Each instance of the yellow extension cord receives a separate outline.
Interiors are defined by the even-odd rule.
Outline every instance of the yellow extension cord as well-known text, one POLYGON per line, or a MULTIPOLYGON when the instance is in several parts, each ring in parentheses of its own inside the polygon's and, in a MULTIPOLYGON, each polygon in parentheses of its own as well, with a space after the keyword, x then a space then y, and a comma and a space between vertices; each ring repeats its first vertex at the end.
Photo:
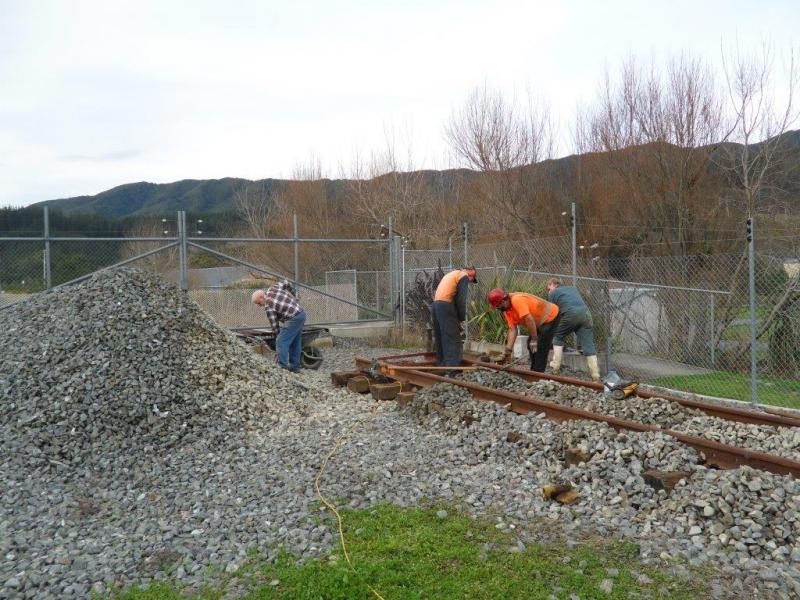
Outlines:
MULTIPOLYGON (((367 587, 374 595, 377 599, 385 600, 381 594, 376 590, 359 575, 351 561, 346 545, 343 530, 342 518, 335 506, 322 495, 319 484, 320 480, 327 465, 340 448, 349 435, 352 429, 360 422, 356 421, 345 430, 337 439, 332 450, 325 458, 315 479, 315 490, 322 503, 333 512, 337 519, 339 536, 342 549, 346 560, 351 570, 367 587)), ((373 417, 376 412, 373 411, 373 417)))

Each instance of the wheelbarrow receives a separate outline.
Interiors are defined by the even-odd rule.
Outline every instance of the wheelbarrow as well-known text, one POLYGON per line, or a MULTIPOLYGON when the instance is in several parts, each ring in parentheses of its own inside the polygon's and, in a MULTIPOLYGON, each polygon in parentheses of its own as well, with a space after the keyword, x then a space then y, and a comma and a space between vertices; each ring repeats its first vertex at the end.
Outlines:
MULTIPOLYGON (((312 344, 317 338, 324 334, 329 334, 329 329, 318 326, 306 326, 302 332, 302 344, 301 367, 309 369, 317 369, 321 366, 323 359, 321 350, 312 344)), ((275 351, 277 335, 269 328, 235 328, 230 330, 246 343, 251 345, 264 344, 273 351, 275 351)))

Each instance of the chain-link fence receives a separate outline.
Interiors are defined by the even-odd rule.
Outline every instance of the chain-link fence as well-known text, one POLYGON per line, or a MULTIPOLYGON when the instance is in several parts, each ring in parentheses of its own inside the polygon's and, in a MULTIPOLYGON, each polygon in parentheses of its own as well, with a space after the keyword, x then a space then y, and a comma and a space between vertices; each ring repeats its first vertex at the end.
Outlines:
POLYGON ((545 295, 544 284, 552 276, 578 288, 592 310, 596 343, 603 367, 616 369, 647 384, 699 394, 800 409, 800 235, 780 240, 754 238, 750 224, 739 245, 726 253, 645 257, 646 248, 632 246, 625 251, 578 243, 575 234, 535 239, 472 243, 469 239, 447 240, 447 248, 424 250, 408 247, 401 236, 388 235, 380 239, 314 240, 297 236, 287 239, 205 238, 186 226, 186 216, 180 212, 178 220, 153 236, 109 238, 58 237, 47 233, 40 237, 0 237, 0 309, 41 290, 75 280, 103 268, 124 263, 150 270, 181 284, 218 322, 229 327, 266 327, 263 311, 249 303, 251 291, 285 277, 295 283, 311 324, 392 319, 404 328, 426 326, 437 278, 452 269, 474 264, 478 270, 479 285, 471 287, 467 332, 471 339, 503 337, 479 324, 479 317, 488 310, 484 296, 493 286, 545 295))
MULTIPOLYGON (((467 245, 464 252, 457 245, 453 261, 455 268, 474 264, 478 269, 478 285, 472 286, 468 330, 470 338, 502 342, 502 322, 495 329, 477 325, 490 310, 483 298, 492 286, 546 296, 545 285, 549 278, 558 278, 566 285, 576 285, 593 313, 595 342, 603 365, 650 385, 702 396, 719 397, 777 406, 800 408, 800 261, 794 256, 755 253, 756 242, 743 235, 739 250, 732 253, 679 256, 640 256, 608 257, 598 245, 573 245, 570 236, 467 245)), ((416 277, 433 279, 439 267, 436 249, 427 255, 428 269, 424 271, 424 252, 415 252, 416 277)), ((576 367, 585 364, 573 339, 571 344, 576 367)), ((765 239, 764 246, 775 252, 776 243, 765 239)), ((423 325, 409 320, 407 326, 423 325)))
POLYGON ((388 265, 388 242, 381 240, 250 240, 242 238, 191 240, 189 251, 188 288, 193 298, 220 323, 228 327, 267 327, 263 311, 250 303, 250 296, 255 289, 267 287, 277 280, 286 279, 293 282, 310 324, 345 323, 392 319, 389 307, 389 271, 373 268, 388 265), (191 268, 192 263, 207 264, 212 258, 216 266, 191 268))

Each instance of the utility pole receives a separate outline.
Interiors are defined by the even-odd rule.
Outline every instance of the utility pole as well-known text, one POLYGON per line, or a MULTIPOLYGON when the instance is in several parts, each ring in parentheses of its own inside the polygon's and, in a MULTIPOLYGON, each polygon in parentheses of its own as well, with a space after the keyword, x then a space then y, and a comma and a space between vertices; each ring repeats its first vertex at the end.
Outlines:
POLYGON ((748 248, 749 284, 749 293, 751 336, 751 402, 755 408, 758 404, 757 375, 757 353, 756 344, 757 340, 756 305, 756 293, 754 275, 755 270, 754 245, 754 224, 752 215, 746 220, 746 233, 748 248))

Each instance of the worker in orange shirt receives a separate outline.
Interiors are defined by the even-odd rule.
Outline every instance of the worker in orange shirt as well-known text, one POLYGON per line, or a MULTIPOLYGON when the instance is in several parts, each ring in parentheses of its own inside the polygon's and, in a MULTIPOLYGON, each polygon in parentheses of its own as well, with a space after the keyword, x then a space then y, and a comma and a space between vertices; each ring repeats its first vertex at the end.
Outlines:
POLYGON ((476 283, 476 271, 473 266, 447 273, 440 281, 435 292, 432 308, 432 323, 436 346, 437 363, 441 366, 460 366, 463 358, 463 346, 462 335, 464 331, 463 324, 465 320, 469 283, 476 283))
POLYGON ((517 335, 517 327, 521 325, 527 328, 529 332, 528 348, 530 355, 530 367, 532 371, 545 372, 549 353, 556 327, 560 318, 559 307, 555 304, 531 294, 518 292, 507 292, 496 287, 487 293, 487 301, 494 308, 502 311, 508 325, 508 329, 505 347, 504 361, 509 361, 517 335))

